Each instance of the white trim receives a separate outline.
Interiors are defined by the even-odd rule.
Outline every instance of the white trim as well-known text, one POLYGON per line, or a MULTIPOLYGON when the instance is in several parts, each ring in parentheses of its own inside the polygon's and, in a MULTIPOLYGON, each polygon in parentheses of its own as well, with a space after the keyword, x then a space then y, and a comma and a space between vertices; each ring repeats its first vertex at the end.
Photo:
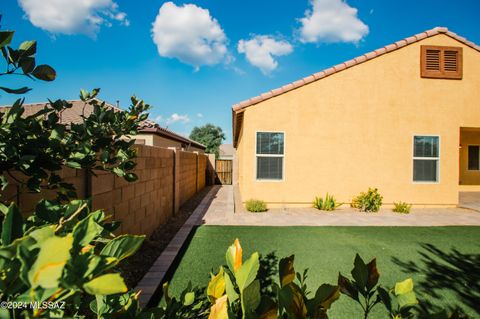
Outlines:
POLYGON ((480 162, 480 144, 467 144, 467 171, 474 172, 479 172, 480 170, 480 163, 478 169, 469 169, 469 147, 471 146, 475 146, 479 147, 479 164, 480 162))
POLYGON ((285 181, 285 163, 286 141, 286 136, 285 131, 260 130, 260 131, 256 130, 258 131, 255 131, 255 142, 254 165, 255 169, 254 174, 254 181, 259 182, 281 182, 285 181), (257 159, 259 156, 262 157, 281 157, 283 158, 282 163, 282 178, 280 179, 258 179, 257 176, 257 171, 258 167, 257 159), (283 134, 283 154, 257 154, 257 139, 258 133, 279 133, 283 134))
POLYGON ((441 164, 440 160, 441 150, 441 137, 440 135, 428 134, 413 134, 412 139, 412 170, 411 175, 413 184, 439 184, 440 182, 440 168, 441 164), (416 160, 436 160, 437 164, 436 175, 436 181, 415 181, 414 178, 414 161, 416 160), (415 144, 415 137, 437 137, 438 139, 438 156, 436 157, 416 157, 414 156, 415 144))

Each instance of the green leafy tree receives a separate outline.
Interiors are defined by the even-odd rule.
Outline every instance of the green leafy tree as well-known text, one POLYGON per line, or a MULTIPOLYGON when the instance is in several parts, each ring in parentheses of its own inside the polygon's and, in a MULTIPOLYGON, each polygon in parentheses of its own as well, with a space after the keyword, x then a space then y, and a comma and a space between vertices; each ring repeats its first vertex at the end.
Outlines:
MULTIPOLYGON (((60 114, 73 105, 64 100, 49 101, 44 108, 29 116, 24 116, 24 99, 18 99, 8 111, 0 114, 0 187, 3 191, 10 181, 14 180, 20 187, 20 192, 39 192, 43 189, 55 190, 59 198, 64 200, 77 197, 73 186, 62 180, 59 174, 63 166, 84 170, 89 174, 94 174, 98 170, 109 171, 130 181, 138 179, 131 171, 135 166, 135 151, 132 147, 135 141, 124 137, 138 133, 138 124, 149 116, 144 113, 150 106, 132 96, 130 108, 124 112, 105 107, 105 103, 96 99, 100 89, 94 89, 91 93, 81 89, 80 98, 84 103, 93 106, 93 113, 81 123, 69 125, 60 122, 60 114)), ((15 31, 0 31, 0 48, 6 65, 5 72, 0 73, 0 79, 4 79, 6 75, 18 75, 45 81, 55 80, 56 72, 50 65, 36 65, 36 41, 24 41, 16 50, 10 46, 15 31)), ((27 87, 13 89, 5 86, 0 86, 0 90, 10 94, 22 94, 32 90, 27 87)), ((1 198, 5 202, 9 202, 10 198, 1 198)))
POLYGON ((214 153, 218 158, 219 152, 219 147, 225 139, 225 135, 220 127, 209 123, 203 126, 199 127, 194 127, 190 135, 190 139, 201 143, 206 146, 206 153, 214 153))
MULTIPOLYGON (((148 105, 132 96, 132 106, 126 111, 111 110, 95 98, 100 90, 96 89, 90 92, 82 90, 80 94, 82 101, 93 106, 93 114, 83 118, 83 123, 68 125, 60 122, 60 114, 72 105, 64 100, 49 101, 41 111, 29 116, 24 116, 24 99, 19 99, 6 111, 0 114, 0 184, 2 191, 14 180, 24 191, 39 192, 44 189, 55 190, 59 196, 54 200, 41 200, 31 215, 22 214, 17 205, 8 198, 0 198, 0 300, 7 305, 0 310, 0 318, 84 318, 97 314, 98 318, 125 317, 134 319, 139 312, 138 294, 128 290, 118 270, 118 266, 123 260, 136 252, 143 242, 145 236, 113 235, 120 223, 108 221, 109 217, 101 210, 91 211, 89 200, 76 200, 75 188, 63 180, 60 173, 62 168, 82 169, 92 174, 98 171, 107 171, 131 181, 137 178, 131 170, 135 167, 135 157, 134 140, 125 137, 137 133, 139 122, 147 118, 148 105)), ((0 73, 0 80, 19 75, 46 81, 54 80, 56 73, 52 67, 45 65, 35 66, 36 41, 24 41, 17 50, 10 46, 14 31, 0 31, 0 48, 6 64, 5 72, 0 73)), ((29 91, 29 87, 11 88, 3 84, 0 89, 8 94, 23 94, 29 91)))

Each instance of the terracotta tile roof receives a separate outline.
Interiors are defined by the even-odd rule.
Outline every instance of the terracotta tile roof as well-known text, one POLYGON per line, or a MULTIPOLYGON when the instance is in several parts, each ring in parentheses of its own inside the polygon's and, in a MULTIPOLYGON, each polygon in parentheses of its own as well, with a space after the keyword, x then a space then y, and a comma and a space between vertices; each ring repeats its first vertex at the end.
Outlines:
POLYGON ((263 101, 290 91, 333 74, 354 66, 375 58, 382 55, 396 50, 405 46, 439 34, 444 34, 480 52, 480 46, 460 36, 444 27, 437 27, 404 39, 370 52, 363 55, 342 63, 329 68, 278 88, 241 102, 234 105, 232 108, 234 112, 242 111, 243 109, 263 101))
MULTIPOLYGON (((202 144, 194 141, 186 137, 180 135, 166 128, 161 127, 161 126, 153 121, 147 119, 139 124, 139 130, 141 133, 154 134, 162 136, 185 144, 192 145, 198 148, 203 149, 207 148, 202 144)), ((93 111, 93 106, 89 104, 85 104, 80 100, 69 100, 68 102, 72 104, 72 107, 61 112, 60 117, 60 122, 65 124, 80 123, 83 121, 82 116, 88 117, 93 111)), ((25 110, 23 116, 27 116, 32 115, 44 108, 47 104, 46 102, 42 103, 24 104, 25 110)), ((105 107, 120 111, 121 109, 109 103, 105 102, 105 107)), ((8 106, 0 106, 0 112, 5 112, 6 109, 11 108, 8 106)), ((100 102, 104 101, 98 100, 100 102)))

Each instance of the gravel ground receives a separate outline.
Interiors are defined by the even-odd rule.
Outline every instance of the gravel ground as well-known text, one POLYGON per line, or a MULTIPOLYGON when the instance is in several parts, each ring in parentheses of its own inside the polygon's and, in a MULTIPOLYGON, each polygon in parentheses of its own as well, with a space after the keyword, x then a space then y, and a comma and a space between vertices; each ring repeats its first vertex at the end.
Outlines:
POLYGON ((210 190, 212 186, 207 186, 182 205, 178 213, 171 217, 166 224, 159 227, 150 237, 146 239, 143 245, 135 255, 129 258, 121 265, 120 270, 128 287, 134 288, 137 284, 148 271, 151 266, 166 247, 191 214, 210 190))

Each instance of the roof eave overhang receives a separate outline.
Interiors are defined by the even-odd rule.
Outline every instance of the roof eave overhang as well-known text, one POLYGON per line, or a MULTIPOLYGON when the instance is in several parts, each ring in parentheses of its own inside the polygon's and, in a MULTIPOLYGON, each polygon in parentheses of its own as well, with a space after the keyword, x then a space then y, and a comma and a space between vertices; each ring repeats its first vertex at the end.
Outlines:
POLYGON ((203 149, 204 151, 206 148, 206 146, 202 144, 177 136, 161 130, 157 128, 143 128, 139 130, 139 133, 150 134, 154 134, 167 138, 186 144, 192 145, 192 146, 203 149))

